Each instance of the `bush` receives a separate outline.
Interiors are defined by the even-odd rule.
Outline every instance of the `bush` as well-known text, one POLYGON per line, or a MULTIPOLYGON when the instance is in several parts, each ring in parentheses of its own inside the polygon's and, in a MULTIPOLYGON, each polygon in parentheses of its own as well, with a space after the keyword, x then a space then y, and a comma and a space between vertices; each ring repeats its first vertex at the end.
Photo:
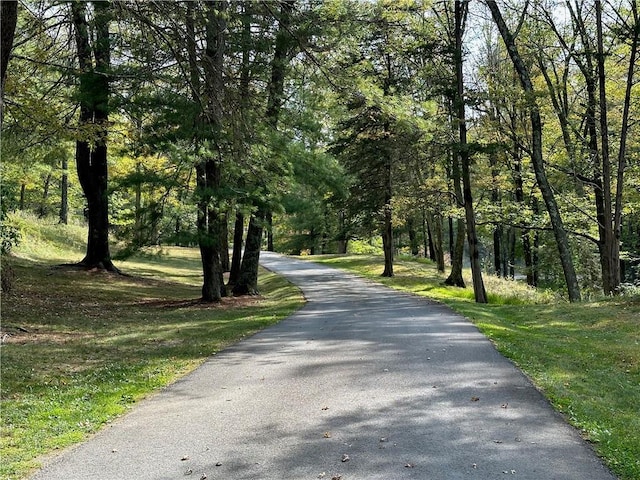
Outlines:
POLYGON ((367 241, 355 239, 349 242, 347 252, 348 254, 363 255, 379 255, 383 253, 382 244, 381 239, 372 239, 367 241))

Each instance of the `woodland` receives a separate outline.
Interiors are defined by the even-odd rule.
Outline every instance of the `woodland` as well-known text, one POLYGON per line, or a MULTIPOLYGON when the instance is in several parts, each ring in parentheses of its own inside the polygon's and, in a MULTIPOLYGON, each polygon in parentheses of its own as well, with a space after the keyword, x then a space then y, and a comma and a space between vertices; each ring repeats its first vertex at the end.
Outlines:
POLYGON ((640 273, 640 100, 638 81, 639 10, 636 0, 470 0, 72 1, 2 1, 2 167, 2 256, 20 241, 20 231, 10 222, 16 210, 89 225, 83 268, 117 271, 117 261, 152 245, 198 246, 202 265, 202 301, 217 302, 225 295, 256 295, 260 249, 309 255, 379 250, 385 258, 383 276, 393 277, 394 257, 400 253, 431 258, 440 271, 451 270, 445 283, 464 287, 463 268, 471 268, 475 302, 487 303, 483 275, 517 279, 532 286, 556 289, 571 303, 596 295, 619 295, 637 288, 640 273))

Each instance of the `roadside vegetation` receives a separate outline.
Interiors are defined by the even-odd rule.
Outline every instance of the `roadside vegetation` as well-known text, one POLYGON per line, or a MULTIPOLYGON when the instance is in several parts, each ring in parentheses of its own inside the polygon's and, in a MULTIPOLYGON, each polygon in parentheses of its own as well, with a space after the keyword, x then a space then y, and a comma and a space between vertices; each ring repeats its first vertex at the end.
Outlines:
MULTIPOLYGON (((533 289, 519 282, 484 276, 490 304, 475 304, 472 287, 464 289, 443 285, 446 276, 437 272, 435 264, 428 261, 404 257, 396 261, 394 278, 381 277, 383 258, 379 255, 348 255, 344 256, 308 256, 304 258, 342 268, 392 287, 443 302, 471 320, 496 345, 497 349, 524 371, 557 409, 581 432, 607 464, 623 480, 636 480, 640 478, 640 326, 640 294, 632 291, 627 295, 570 304, 552 292, 533 289)), ((471 286, 469 271, 465 282, 471 286)))
POLYGON ((154 250, 117 265, 126 275, 84 270, 59 265, 81 260, 87 231, 79 226, 64 226, 23 216, 11 220, 18 226, 22 239, 9 261, 15 274, 13 290, 2 295, 1 353, 2 409, 0 447, 0 479, 8 480, 24 479, 39 462, 39 457, 80 441, 126 411, 139 400, 179 378, 228 345, 284 318, 304 303, 300 292, 281 278, 265 271, 260 276, 261 297, 227 298, 219 305, 199 303, 201 275, 199 252, 195 249, 173 247, 154 250))

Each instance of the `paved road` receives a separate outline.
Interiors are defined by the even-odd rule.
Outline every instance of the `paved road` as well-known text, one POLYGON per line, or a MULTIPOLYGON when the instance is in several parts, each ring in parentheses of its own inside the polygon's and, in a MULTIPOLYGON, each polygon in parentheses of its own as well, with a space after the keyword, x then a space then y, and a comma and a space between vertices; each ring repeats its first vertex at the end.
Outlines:
POLYGON ((85 443, 56 458, 32 478, 39 480, 125 480, 226 479, 340 479, 345 480, 454 479, 609 480, 614 479, 573 429, 566 425, 521 373, 495 351, 491 344, 469 322, 439 304, 396 292, 333 269, 265 253, 262 264, 285 275, 304 290, 308 305, 286 320, 218 354, 193 373, 148 400, 85 443))

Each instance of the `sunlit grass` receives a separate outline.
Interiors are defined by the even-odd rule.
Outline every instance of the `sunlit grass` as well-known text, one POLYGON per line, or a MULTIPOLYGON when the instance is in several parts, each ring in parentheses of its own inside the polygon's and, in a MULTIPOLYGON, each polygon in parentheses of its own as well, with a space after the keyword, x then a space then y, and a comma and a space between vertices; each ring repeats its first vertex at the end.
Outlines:
POLYGON ((263 297, 246 299, 227 299, 220 305, 199 304, 201 278, 198 249, 168 248, 116 264, 127 276, 65 268, 58 264, 76 262, 82 258, 82 243, 85 233, 80 227, 64 227, 26 219, 22 245, 17 248, 12 262, 17 278, 13 292, 2 296, 2 409, 0 447, 0 479, 11 480, 23 478, 38 465, 40 456, 82 440, 147 395, 194 369, 208 357, 240 339, 284 318, 304 303, 300 292, 280 277, 261 270, 259 287, 263 297), (69 242, 66 250, 63 241, 66 237, 69 242))
POLYGON ((439 273, 431 262, 400 259, 394 264, 395 278, 380 278, 384 260, 379 256, 318 256, 305 258, 345 269, 395 288, 443 302, 473 321, 495 344, 499 351, 511 359, 525 372, 552 403, 594 446, 597 452, 622 480, 640 480, 640 304, 637 297, 604 299, 571 305, 552 292, 535 290, 521 283, 485 275, 484 279, 490 304, 475 304, 469 271, 465 278, 467 289, 444 286, 446 275, 439 273))

